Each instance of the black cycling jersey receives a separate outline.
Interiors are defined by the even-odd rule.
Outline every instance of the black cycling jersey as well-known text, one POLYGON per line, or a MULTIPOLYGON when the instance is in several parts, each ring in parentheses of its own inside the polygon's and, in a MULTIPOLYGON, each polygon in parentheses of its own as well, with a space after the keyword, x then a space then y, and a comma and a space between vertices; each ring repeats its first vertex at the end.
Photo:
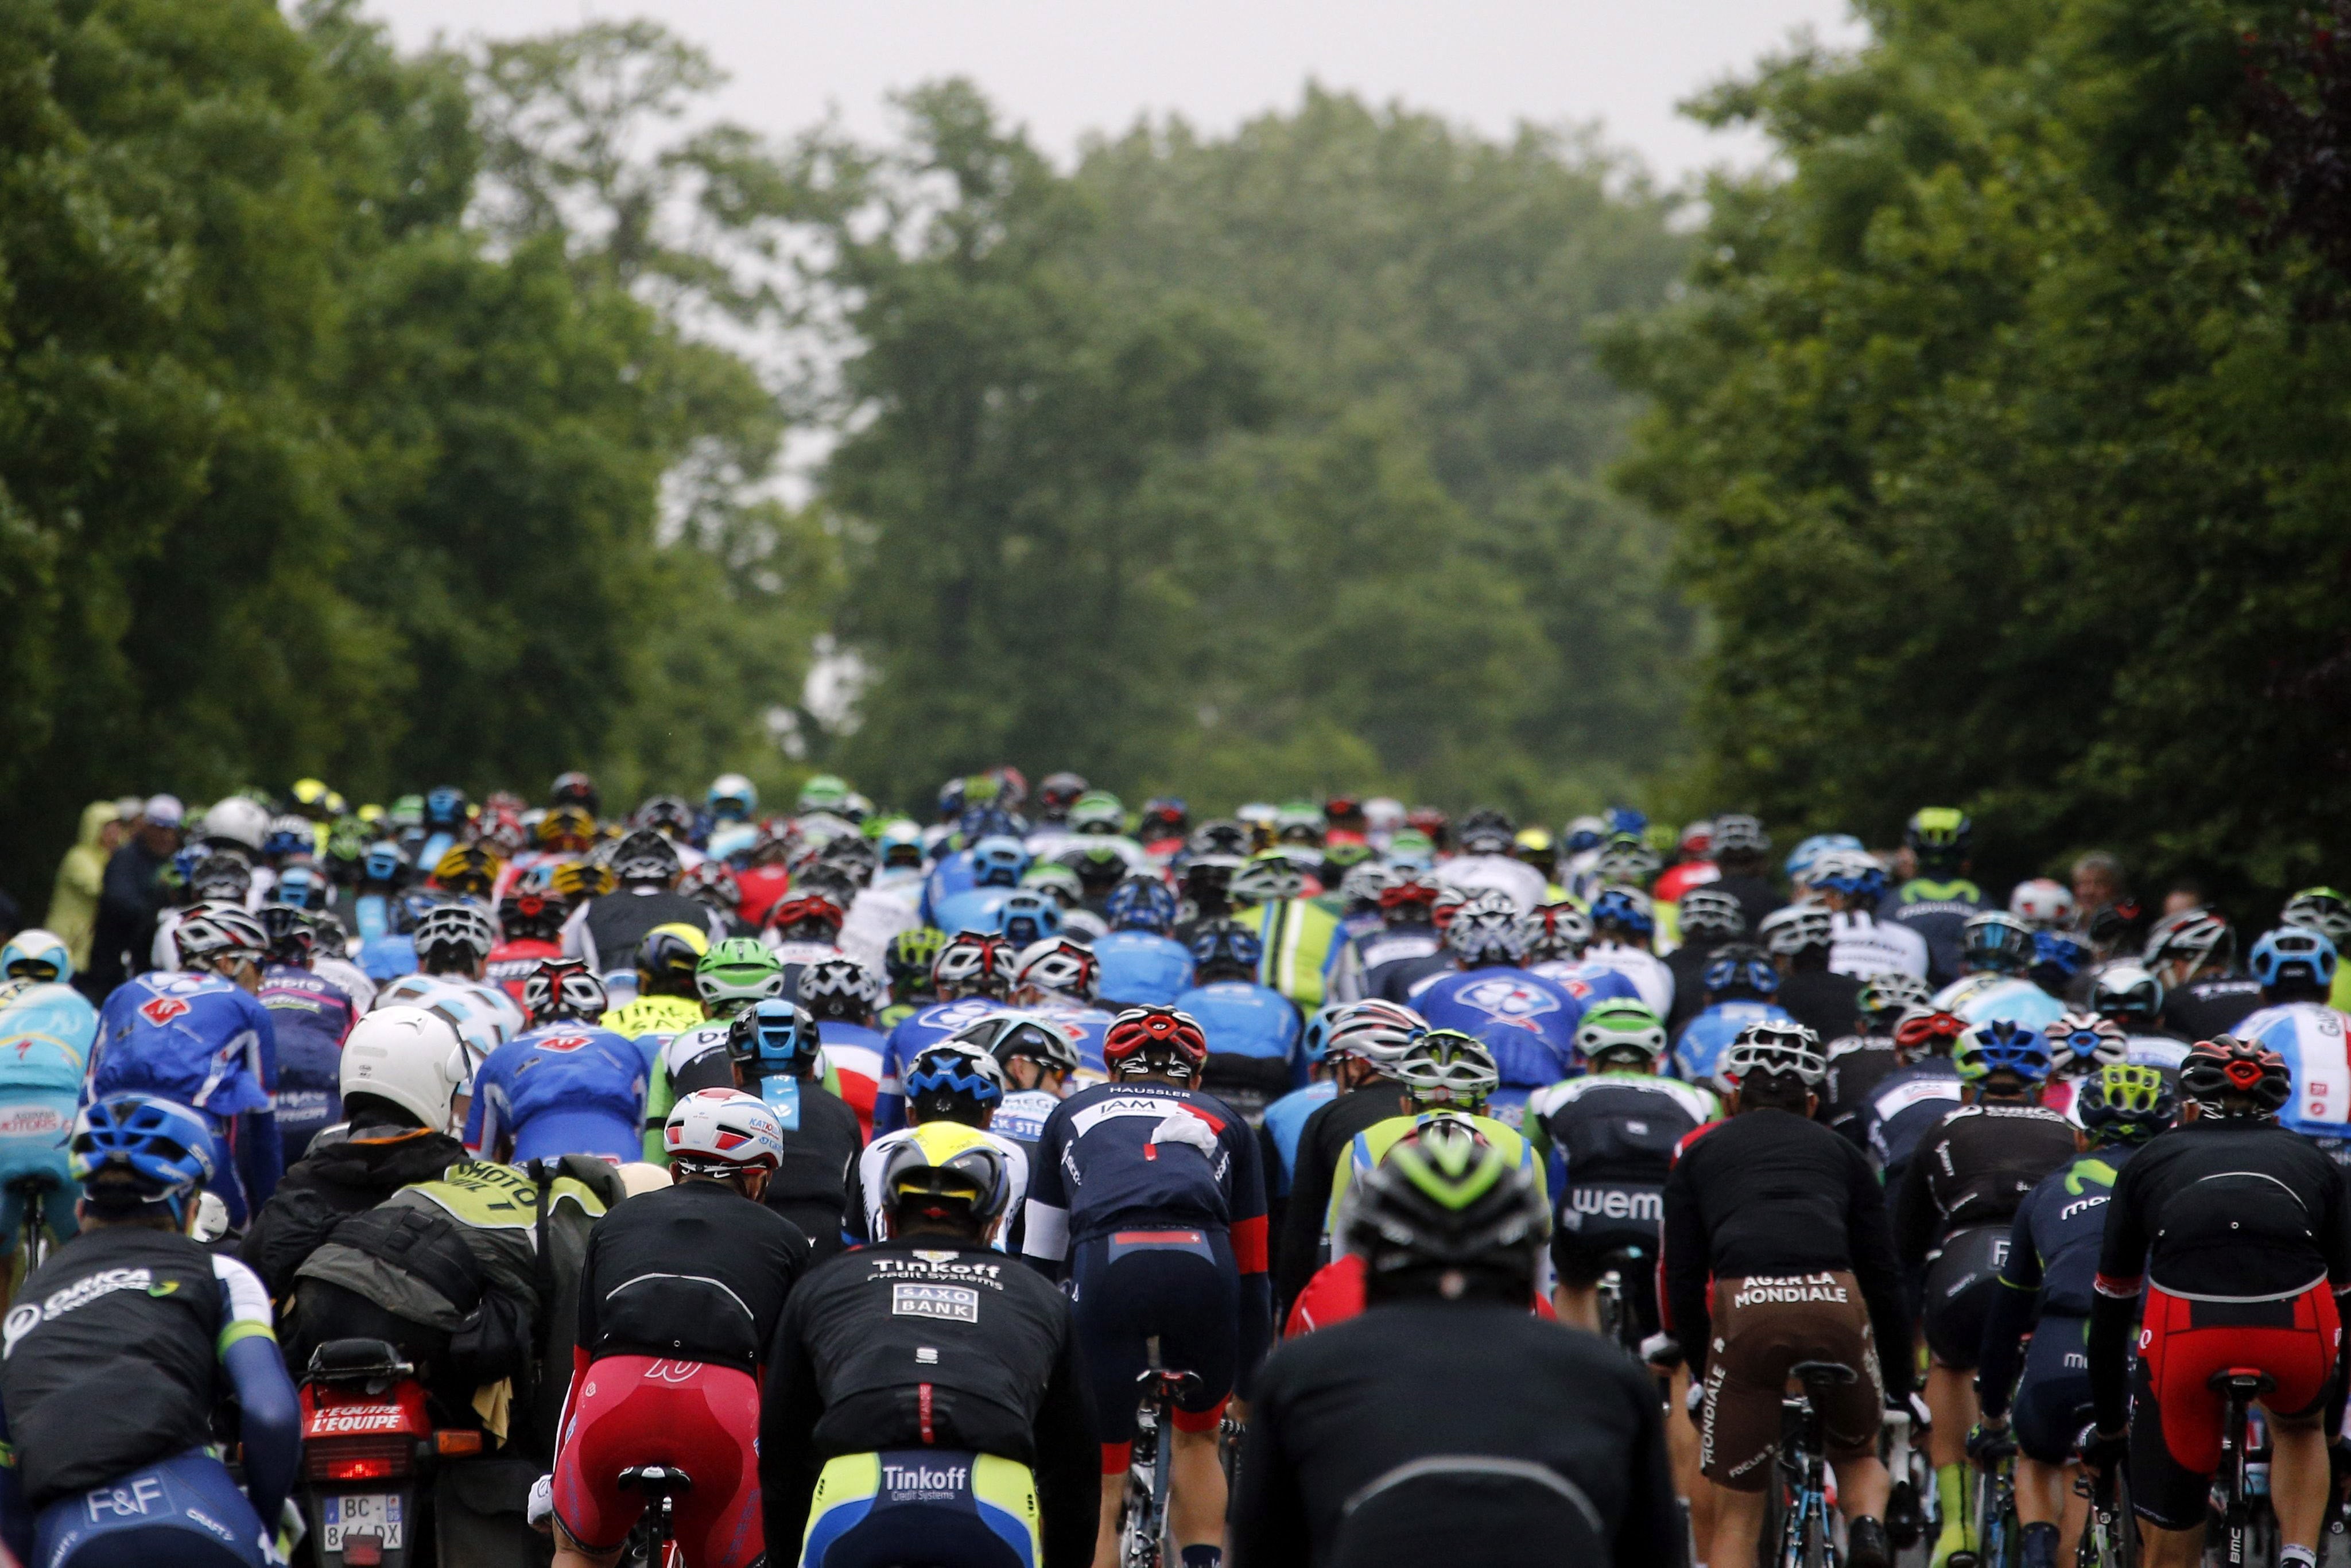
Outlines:
POLYGON ((1642 1371, 1605 1341, 1539 1321, 1521 1307, 1478 1301, 1411 1301, 1374 1304, 1361 1315, 1284 1344, 1261 1373, 1229 1522, 1234 1568, 1298 1568, 1344 1562, 1351 1568, 1413 1568, 1447 1560, 1508 1568, 1570 1562, 1642 1568, 1685 1558, 1656 1392, 1642 1371))
POLYGON ((257 1279, 238 1261, 215 1256, 184 1235, 141 1227, 114 1226, 87 1230, 68 1241, 25 1281, 5 1321, 0 1393, 26 1504, 36 1509, 214 1440, 212 1414, 229 1385, 218 1364, 230 1331, 266 1333, 270 1312, 257 1279))
POLYGON ((842 1247, 850 1186, 856 1163, 864 1146, 863 1132, 852 1107, 811 1079, 799 1082, 796 1118, 785 1126, 780 1166, 768 1181, 764 1199, 768 1206, 793 1222, 809 1239, 815 1259, 826 1259, 842 1247))
POLYGON ((1952 1109, 1928 1129, 1918 1144, 1893 1198, 1892 1212, 1896 1254, 1907 1269, 1922 1268, 1929 1253, 1955 1231, 1967 1228, 2007 1224, 2041 1177, 2068 1162, 2075 1151, 2073 1125, 2057 1113, 2032 1104, 1984 1102, 1952 1109))
POLYGON ((1944 882, 1919 876, 1888 891, 1876 915, 1879 920, 1904 925, 1928 943, 1930 980, 1938 986, 1948 984, 1960 974, 1959 943, 1966 920, 1988 907, 1978 885, 1961 877, 1944 882))
POLYGON ((1380 1121, 1403 1113, 1403 1091, 1395 1082, 1378 1078, 1364 1087, 1342 1093, 1312 1113, 1301 1129, 1292 1169, 1291 1189, 1279 1243, 1275 1293, 1283 1315, 1322 1263, 1322 1237, 1339 1161, 1347 1156, 1353 1136, 1380 1121))
POLYGON ((1763 1107, 1708 1125, 1686 1139, 1665 1187, 1662 1271, 1669 1326, 1690 1357, 1694 1375, 1702 1374, 1711 1333, 1707 1286, 1715 1278, 1781 1277, 1841 1270, 1855 1275, 1868 1308, 1889 1393, 1907 1391, 1911 1359, 1898 1351, 1911 1343, 1882 1190, 1862 1153, 1827 1128, 1792 1113, 1763 1107))
POLYGON ((1898 1186, 1913 1152, 1924 1134, 1959 1103, 1962 1084, 1955 1067, 1948 1057, 1935 1056, 1913 1061, 1883 1075, 1866 1095, 1863 1123, 1868 1151, 1889 1187, 1898 1186))
POLYGON ((1722 875, 1706 885, 1714 891, 1729 894, 1738 901, 1746 918, 1748 940, 1757 940, 1756 934, 1766 917, 1787 905, 1788 900, 1768 879, 1754 875, 1722 875))
POLYGON ((787 1543, 802 1540, 817 1474, 825 1461, 843 1455, 934 1448, 990 1454, 1030 1466, 1038 1478, 1046 1563, 1085 1563, 1091 1556, 1098 1520, 1100 1457, 1079 1368, 1070 1303, 1043 1276, 1000 1252, 917 1239, 877 1243, 836 1256, 810 1273, 791 1293, 771 1345, 762 1401, 759 1460, 768 1540, 787 1543))
POLYGON ((1422 982, 1457 968, 1453 954, 1441 948, 1434 953, 1390 959, 1367 972, 1364 985, 1364 997, 1368 999, 1384 999, 1396 1004, 1409 1006, 1413 990, 1422 982))
POLYGON ((1826 1041, 1827 1071, 1821 1086, 1817 1118, 1860 1147, 1867 1149, 1866 1120, 1870 1092, 1901 1063, 1891 1037, 1850 1033, 1826 1041))
POLYGON ((2005 1413, 2023 1360, 2022 1337, 2038 1316, 2076 1322, 2091 1316, 2095 1301, 2094 1281, 2112 1191, 2121 1169, 2136 1151, 2131 1145, 2115 1145, 2082 1153, 2038 1182, 2016 1212, 1999 1280, 2003 1289, 1992 1307, 1978 1369, 1985 1412, 1995 1416, 2005 1413))
POLYGON ((1665 1020, 1670 1036, 1677 1040, 1684 1025, 1704 1009, 1706 1003, 1702 974, 1722 940, 1690 941, 1663 957, 1674 982, 1673 1001, 1665 1020))
POLYGON ((1608 1072, 1590 1074, 1535 1092, 1529 1103, 1527 1132, 1537 1145, 1559 1151, 1568 1185, 1624 1184, 1661 1186, 1669 1172, 1677 1145, 1714 1113, 1709 1096, 1686 1083, 1647 1075, 1608 1072))
POLYGON ((2191 1041, 2209 1040, 2228 1032, 2262 1005, 2261 983, 2248 976, 2205 977, 2168 992, 2158 1019, 2162 1030, 2182 1040, 2191 1041))
POLYGON ((580 953, 599 972, 629 967, 644 936, 659 925, 685 924, 716 938, 720 927, 709 909, 690 898, 664 889, 623 888, 591 900, 579 929, 580 953))
POLYGON ((1853 1032, 1858 1022, 1858 1000, 1863 982, 1853 977, 1826 970, 1800 968, 1785 976, 1772 999, 1826 1042, 1853 1032))
POLYGON ((592 1360, 613 1355, 637 1355, 721 1364, 751 1373, 768 1344, 793 1282, 809 1268, 810 1244, 798 1228, 773 1211, 712 1180, 690 1179, 630 1198, 610 1210, 590 1233, 580 1295, 578 1343, 592 1360))
POLYGON ((2291 1295, 2325 1278, 2339 1287, 2351 1285, 2351 1207, 2345 1172, 2301 1135, 2266 1121, 2199 1119, 2157 1137, 2129 1161, 2114 1187, 2099 1257, 2097 1289, 2102 1295, 2136 1297, 2141 1274, 2170 1294, 2208 1299, 2267 1300, 2291 1295))

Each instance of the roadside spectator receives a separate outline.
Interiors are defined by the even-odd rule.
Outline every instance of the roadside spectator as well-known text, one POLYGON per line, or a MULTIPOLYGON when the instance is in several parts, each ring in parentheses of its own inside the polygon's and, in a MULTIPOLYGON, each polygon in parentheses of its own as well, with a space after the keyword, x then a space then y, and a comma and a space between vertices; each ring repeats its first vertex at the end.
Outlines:
POLYGON ((120 801, 102 801, 90 804, 83 811, 78 841, 61 859, 46 918, 46 928, 55 933, 67 946, 76 972, 88 970, 99 903, 108 862, 123 840, 126 829, 120 801))
POLYGON ((156 919, 167 898, 157 875, 180 847, 184 810, 177 798, 162 793, 147 800, 133 831, 108 860, 99 894, 86 993, 99 999, 135 971, 146 968, 156 919))

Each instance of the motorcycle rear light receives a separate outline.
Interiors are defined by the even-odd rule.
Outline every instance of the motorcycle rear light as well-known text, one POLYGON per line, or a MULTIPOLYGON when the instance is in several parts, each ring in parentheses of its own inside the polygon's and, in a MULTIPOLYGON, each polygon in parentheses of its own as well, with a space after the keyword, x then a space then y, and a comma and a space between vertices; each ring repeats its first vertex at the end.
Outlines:
POLYGON ((405 1436, 389 1435, 311 1441, 305 1448, 304 1462, 306 1477, 313 1482, 343 1482, 381 1479, 407 1475, 411 1467, 412 1440, 405 1436))
POLYGON ((437 1431, 434 1435, 435 1451, 444 1456, 478 1455, 483 1449, 483 1437, 479 1431, 463 1429, 437 1431))

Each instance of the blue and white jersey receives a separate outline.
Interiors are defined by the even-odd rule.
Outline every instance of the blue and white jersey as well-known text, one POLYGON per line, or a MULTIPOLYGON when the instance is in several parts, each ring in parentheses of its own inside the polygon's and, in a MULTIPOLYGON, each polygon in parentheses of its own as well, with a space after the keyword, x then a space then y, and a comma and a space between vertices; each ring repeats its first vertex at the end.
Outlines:
POLYGON ((1106 1081, 1108 1074, 1103 1051, 1103 1041, 1115 1015, 1102 1009, 1047 998, 1023 1009, 1058 1028, 1076 1046, 1081 1061, 1065 1087, 1069 1092, 1106 1081))
MULTIPOLYGON (((1640 1001, 1662 1019, 1671 1015, 1676 991, 1674 974, 1665 962, 1647 950, 1612 944, 1593 944, 1579 960, 1551 960, 1532 966, 1533 972, 1563 981, 1578 978, 1591 984, 1602 971, 1620 976, 1632 988, 1628 998, 1640 1001)), ((1585 1001, 1600 998, 1597 991, 1585 1001)))
POLYGON ((271 1013, 258 999, 225 978, 200 971, 152 971, 131 979, 110 995, 103 1009, 84 1101, 131 1089, 148 1092, 222 1118, 268 1110, 277 1083, 276 1030, 271 1013))
POLYGON ((526 1033, 498 1048, 475 1075, 465 1134, 466 1146, 493 1158, 503 1139, 512 1139, 512 1162, 590 1153, 623 1162, 643 1158, 642 1119, 650 1074, 638 1043, 615 1031, 576 1020, 560 1020, 526 1033))
POLYGON ((99 1030, 99 1014, 78 990, 64 982, 0 981, 0 1097, 21 1093, 71 1097, 79 1092, 99 1030))
POLYGON ((1299 1085, 1304 1082, 1304 1063, 1296 1048, 1301 1030, 1298 1009, 1276 989, 1247 981, 1230 980, 1191 988, 1180 993, 1172 1005, 1193 1017, 1202 1028, 1211 1056, 1232 1055, 1295 1064, 1299 1085))
POLYGON ((2190 1043, 2169 1036, 2132 1034, 2127 1037, 2127 1063, 2134 1065, 2155 1066, 2177 1073, 2183 1062, 2190 1043))
POLYGON ((1435 1029, 1453 1029, 1483 1041, 1495 1057, 1501 1084, 1489 1102, 1488 1113, 1510 1124, 1518 1125, 1526 1098, 1535 1090, 1581 1071, 1583 1064, 1573 1040, 1586 1004, 1570 985, 1514 967, 1493 967, 1437 975, 1412 991, 1410 1004, 1435 1029))
POLYGON ((1441 952, 1441 940, 1434 926, 1417 924, 1392 926, 1381 923, 1334 942, 1325 974, 1325 999, 1329 1002, 1351 1002, 1371 997, 1370 977, 1384 963, 1428 959, 1441 952))
POLYGON ((1046 1120, 1061 1102, 1061 1097, 1044 1089, 1007 1092, 992 1116, 987 1130, 1033 1151, 1041 1136, 1046 1120))
POLYGON ((1193 985, 1193 963, 1189 951, 1173 939, 1143 930, 1119 930, 1097 938, 1092 947, 1100 966, 1097 991, 1105 1000, 1131 1006, 1173 1005, 1176 997, 1193 985))
POLYGON ((943 906, 954 896, 972 890, 976 884, 976 873, 970 851, 963 848, 946 855, 937 861, 925 879, 920 904, 925 922, 952 935, 958 927, 942 925, 940 917, 943 906))
POLYGON ((1304 1125, 1316 1109, 1336 1098, 1336 1082, 1323 1078, 1275 1101, 1266 1111, 1259 1124, 1276 1156, 1265 1173, 1270 1197, 1287 1197, 1292 1183, 1298 1151, 1304 1125))
POLYGON ((1938 993, 1933 1005, 1972 1024, 1999 1020, 2011 1021, 2040 1032, 2066 1012, 2064 1003, 2028 979, 1984 971, 1964 977, 1938 993))
POLYGON ((2324 1003, 2302 1001, 2265 1007, 2241 1019, 2234 1031, 2239 1038, 2258 1040, 2283 1057, 2292 1073, 2293 1096, 2279 1115, 2280 1124, 2308 1135, 2342 1137, 2351 1129, 2351 1017, 2324 1003))
POLYGON ((1766 1021, 1795 1028, 1797 1020, 1778 1004, 1749 999, 1734 999, 1715 1003, 1689 1020, 1673 1048, 1673 1058, 1680 1077, 1690 1083, 1713 1084, 1722 1051, 1748 1025, 1766 1021))
POLYGON ((905 1126, 903 1069, 926 1047, 944 1040, 979 1019, 1008 1009, 1007 1004, 991 998, 976 997, 930 1004, 902 1020, 891 1030, 883 1048, 874 1104, 873 1129, 876 1135, 905 1126))

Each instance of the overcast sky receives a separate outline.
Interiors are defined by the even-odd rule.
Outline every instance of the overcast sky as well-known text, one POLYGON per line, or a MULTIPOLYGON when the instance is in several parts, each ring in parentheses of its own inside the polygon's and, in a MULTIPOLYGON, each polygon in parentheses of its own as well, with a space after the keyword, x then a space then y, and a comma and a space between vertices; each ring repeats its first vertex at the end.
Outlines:
POLYGON ((1633 150, 1668 180, 1719 162, 1752 162, 1761 143, 1708 132, 1674 111, 1676 102, 1783 45, 1794 28, 1808 26, 1832 44, 1860 37, 1843 0, 368 0, 405 46, 481 32, 511 36, 646 14, 705 46, 732 76, 718 112, 776 133, 803 128, 835 106, 852 131, 873 136, 887 128, 886 92, 953 73, 972 77, 1047 149, 1065 158, 1084 132, 1124 130, 1140 113, 1178 110, 1203 129, 1224 131, 1259 110, 1293 105, 1306 78, 1427 110, 1499 133, 1518 120, 1601 120, 1612 143, 1633 150))

